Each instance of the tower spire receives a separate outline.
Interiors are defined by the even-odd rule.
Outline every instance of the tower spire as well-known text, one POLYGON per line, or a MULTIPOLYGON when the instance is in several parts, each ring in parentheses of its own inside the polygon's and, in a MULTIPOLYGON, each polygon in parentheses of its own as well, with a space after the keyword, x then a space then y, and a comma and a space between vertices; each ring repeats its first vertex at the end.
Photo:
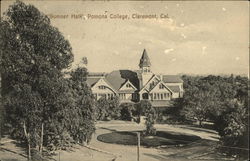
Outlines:
POLYGON ((150 60, 146 51, 146 49, 144 49, 143 52, 142 56, 140 60, 139 67, 141 68, 146 67, 150 67, 151 65, 150 60))

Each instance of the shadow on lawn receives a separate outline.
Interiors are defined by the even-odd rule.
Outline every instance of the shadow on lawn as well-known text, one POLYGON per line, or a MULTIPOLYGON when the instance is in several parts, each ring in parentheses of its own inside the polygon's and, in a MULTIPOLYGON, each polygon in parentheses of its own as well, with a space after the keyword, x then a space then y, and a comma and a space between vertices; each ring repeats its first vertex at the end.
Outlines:
MULTIPOLYGON (((180 133, 161 131, 157 131, 156 135, 154 136, 144 136, 142 135, 142 131, 140 131, 141 135, 141 145, 147 147, 154 147, 174 145, 184 145, 202 139, 196 135, 192 135, 180 133)), ((125 131, 123 132, 115 132, 103 134, 98 136, 97 140, 107 143, 117 144, 128 145, 137 145, 137 136, 136 132, 139 132, 137 131, 125 131)))

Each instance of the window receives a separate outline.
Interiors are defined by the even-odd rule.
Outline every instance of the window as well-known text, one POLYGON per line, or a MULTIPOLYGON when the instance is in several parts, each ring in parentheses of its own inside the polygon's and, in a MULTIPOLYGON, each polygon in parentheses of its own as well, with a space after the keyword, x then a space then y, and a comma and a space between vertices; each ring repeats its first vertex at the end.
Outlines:
POLYGON ((127 84, 126 85, 127 88, 131 88, 131 86, 129 83, 127 84))
POLYGON ((162 84, 160 84, 159 87, 159 89, 164 89, 164 85, 162 84))
POLYGON ((125 94, 123 93, 121 94, 119 94, 120 99, 124 99, 122 100, 126 99, 125 94))
POLYGON ((168 98, 167 97, 167 93, 164 93, 164 99, 168 98))
POLYGON ((132 93, 132 100, 137 100, 137 93, 132 93))
POLYGON ((99 89, 106 89, 106 86, 100 85, 102 86, 98 86, 99 89))
POLYGON ((150 96, 150 99, 153 100, 153 94, 151 92, 150 96))
POLYGON ((163 94, 161 94, 161 100, 163 100, 163 94))

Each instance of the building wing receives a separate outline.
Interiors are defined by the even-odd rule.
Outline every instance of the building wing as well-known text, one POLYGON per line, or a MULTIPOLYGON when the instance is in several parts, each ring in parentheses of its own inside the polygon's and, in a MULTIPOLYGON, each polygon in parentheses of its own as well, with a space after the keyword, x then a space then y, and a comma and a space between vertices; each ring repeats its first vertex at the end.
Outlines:
POLYGON ((118 92, 120 88, 128 81, 137 89, 139 88, 139 80, 136 72, 135 72, 128 70, 115 70, 117 71, 112 71, 112 72, 106 75, 105 79, 106 79, 118 92))
POLYGON ((88 86, 92 87, 93 86, 97 83, 100 78, 96 78, 88 77, 86 81, 88 85, 88 86))
POLYGON ((175 75, 162 75, 162 81, 165 83, 183 83, 183 80, 179 77, 181 76, 175 75))

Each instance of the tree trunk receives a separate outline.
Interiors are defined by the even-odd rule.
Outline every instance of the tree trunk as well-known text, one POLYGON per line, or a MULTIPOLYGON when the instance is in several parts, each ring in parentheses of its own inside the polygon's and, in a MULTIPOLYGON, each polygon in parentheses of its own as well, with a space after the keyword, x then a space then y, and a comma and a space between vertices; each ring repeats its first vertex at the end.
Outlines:
POLYGON ((39 150, 41 155, 42 155, 43 147, 43 135, 44 127, 44 123, 42 123, 41 136, 40 145, 40 149, 39 150))
POLYGON ((31 161, 31 153, 30 142, 28 142, 28 161, 31 161))
POLYGON ((28 160, 30 161, 31 159, 31 154, 30 141, 30 137, 29 133, 27 133, 26 125, 24 121, 23 125, 24 133, 28 143, 28 160))
POLYGON ((199 127, 202 127, 202 120, 199 120, 199 127))

